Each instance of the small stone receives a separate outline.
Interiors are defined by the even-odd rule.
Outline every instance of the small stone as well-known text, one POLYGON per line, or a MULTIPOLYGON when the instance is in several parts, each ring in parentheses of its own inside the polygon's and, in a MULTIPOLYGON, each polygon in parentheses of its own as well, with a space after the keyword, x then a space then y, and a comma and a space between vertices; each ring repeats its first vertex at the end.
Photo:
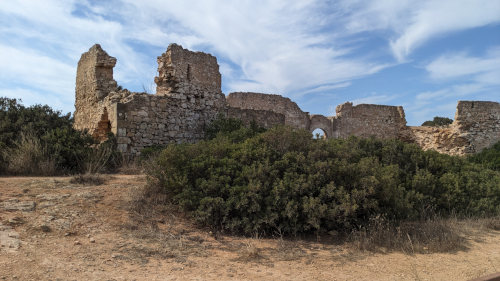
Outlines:
POLYGON ((95 243, 95 239, 93 237, 89 239, 90 243, 95 243))
POLYGON ((81 242, 77 240, 75 240, 74 243, 74 245, 81 245, 81 242))

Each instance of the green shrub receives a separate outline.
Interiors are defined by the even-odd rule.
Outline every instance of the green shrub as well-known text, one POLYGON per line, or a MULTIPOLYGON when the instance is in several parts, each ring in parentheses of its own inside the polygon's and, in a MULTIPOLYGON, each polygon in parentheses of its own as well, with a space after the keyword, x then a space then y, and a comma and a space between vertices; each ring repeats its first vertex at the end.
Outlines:
POLYGON ((194 144, 170 145, 163 150, 147 172, 157 183, 168 198, 190 214, 200 224, 234 233, 252 234, 257 232, 263 234, 281 233, 294 234, 336 230, 347 231, 365 226, 375 217, 384 217, 392 221, 423 219, 439 214, 487 215, 500 213, 500 174, 462 158, 444 155, 431 151, 422 151, 418 146, 393 140, 362 139, 353 137, 346 139, 314 140, 309 132, 287 127, 277 127, 259 134, 251 134, 242 127, 235 126, 228 130, 216 133, 214 138, 194 144))
POLYGON ((114 136, 110 135, 107 141, 99 145, 95 144, 93 139, 88 133, 75 130, 73 126, 73 119, 69 113, 64 115, 59 111, 55 111, 46 105, 37 105, 25 107, 15 99, 0 97, 0 173, 5 173, 21 175, 48 175, 94 171, 97 170, 102 171, 111 169, 117 165, 119 157, 116 151, 116 143, 114 136))
POLYGON ((420 126, 434 126, 432 127, 439 126, 445 126, 450 124, 453 123, 453 120, 449 118, 445 117, 441 117, 435 116, 432 121, 426 121, 420 126))
POLYGON ((470 161, 481 164, 485 167, 493 170, 500 171, 500 142, 498 142, 495 144, 490 148, 485 149, 479 153, 473 155, 469 157, 470 161))

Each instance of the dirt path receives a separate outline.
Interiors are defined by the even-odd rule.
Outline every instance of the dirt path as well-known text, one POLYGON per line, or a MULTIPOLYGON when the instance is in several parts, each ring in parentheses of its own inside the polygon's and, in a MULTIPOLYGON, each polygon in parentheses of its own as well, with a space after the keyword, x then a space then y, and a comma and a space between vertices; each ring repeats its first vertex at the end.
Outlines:
POLYGON ((254 239, 226 236, 215 238, 207 231, 194 228, 188 221, 173 214, 159 218, 153 223, 138 223, 132 219, 129 210, 131 195, 144 185, 144 176, 109 175, 106 184, 98 186, 87 186, 70 183, 68 177, 48 178, 0 178, 0 280, 278 280, 466 280, 500 271, 500 231, 483 231, 479 234, 467 237, 467 250, 454 253, 420 254, 410 255, 398 252, 386 253, 363 252, 346 245, 300 241, 285 241, 277 239, 254 239))

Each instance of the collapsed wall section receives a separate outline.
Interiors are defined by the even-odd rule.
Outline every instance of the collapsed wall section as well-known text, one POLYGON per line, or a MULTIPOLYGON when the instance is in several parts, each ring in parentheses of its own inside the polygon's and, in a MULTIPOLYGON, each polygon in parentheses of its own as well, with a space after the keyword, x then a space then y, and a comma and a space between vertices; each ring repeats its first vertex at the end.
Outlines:
POLYGON ((285 119, 285 124, 294 127, 308 130, 310 122, 308 113, 301 110, 296 103, 287 98, 278 95, 247 92, 234 92, 229 94, 226 98, 229 107, 244 109, 260 110, 273 112, 284 115, 285 119))
POLYGON ((430 149, 443 153, 454 155, 460 155, 476 153, 500 141, 500 104, 496 102, 476 101, 459 101, 458 104, 454 122, 448 126, 438 127, 428 127, 424 126, 414 127, 410 127, 410 140, 416 143, 425 150, 430 149))
POLYGON ((404 111, 401 106, 394 106, 363 104, 354 106, 349 102, 337 106, 336 111, 336 116, 332 118, 333 126, 333 137, 340 138, 346 138, 350 136, 385 138, 399 138, 401 133, 406 129, 406 121, 404 111))

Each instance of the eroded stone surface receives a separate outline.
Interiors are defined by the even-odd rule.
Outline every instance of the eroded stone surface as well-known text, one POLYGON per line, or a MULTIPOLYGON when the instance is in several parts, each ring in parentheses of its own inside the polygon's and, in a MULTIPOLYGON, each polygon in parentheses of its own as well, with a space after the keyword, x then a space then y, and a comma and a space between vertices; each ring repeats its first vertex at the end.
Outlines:
POLYGON ((34 211, 36 205, 34 201, 21 201, 18 199, 8 199, 8 200, 1 202, 0 203, 0 209, 2 209, 6 211, 25 211, 27 212, 34 211))
POLYGON ((20 243, 19 234, 11 227, 0 223, 0 247, 1 251, 10 252, 14 252, 18 250, 20 246, 20 243))

